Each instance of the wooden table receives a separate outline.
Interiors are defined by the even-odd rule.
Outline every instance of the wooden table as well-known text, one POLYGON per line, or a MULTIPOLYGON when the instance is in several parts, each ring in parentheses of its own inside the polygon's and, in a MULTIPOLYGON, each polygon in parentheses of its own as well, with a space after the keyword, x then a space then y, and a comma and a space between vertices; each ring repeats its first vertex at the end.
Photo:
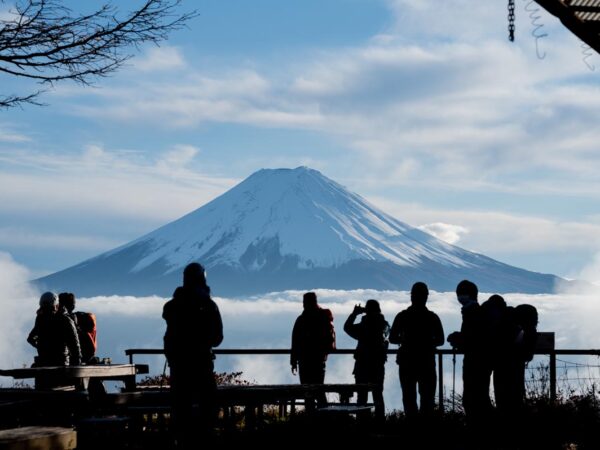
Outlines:
POLYGON ((117 364, 115 365, 93 365, 71 366, 36 367, 2 370, 0 370, 0 376, 5 376, 17 379, 35 379, 36 383, 41 380, 45 382, 72 380, 81 380, 78 384, 87 390, 90 378, 96 378, 102 381, 109 380, 119 380, 124 382, 127 390, 133 390, 135 387, 135 376, 138 374, 145 374, 149 372, 148 365, 142 364, 117 364))
MULTIPOLYGON (((347 384, 280 384, 258 385, 217 385, 217 401, 220 406, 237 406, 275 404, 300 400, 312 399, 323 393, 338 393, 340 404, 348 404, 351 397, 358 392, 371 392, 376 386, 372 384, 360 384, 351 383, 347 384)), ((136 391, 136 396, 132 398, 134 403, 147 405, 166 406, 170 401, 169 395, 170 389, 168 385, 161 388, 155 387, 145 387, 136 391)))
POLYGON ((218 397, 221 404, 242 405, 254 404, 258 405, 271 404, 278 404, 282 402, 292 402, 298 400, 309 400, 317 398, 320 394, 335 393, 339 395, 339 402, 346 405, 355 392, 371 392, 375 385, 365 384, 288 384, 266 385, 224 385, 218 387, 218 397))
MULTIPOLYGON (((335 393, 339 395, 339 402, 328 403, 329 405, 342 406, 348 406, 351 397, 358 392, 372 392, 376 385, 371 384, 351 384, 280 384, 258 385, 218 385, 217 390, 217 404, 227 413, 231 407, 243 406, 247 425, 251 427, 255 426, 258 417, 262 416, 265 405, 277 405, 279 409, 279 415, 283 418, 287 413, 287 407, 291 406, 291 412, 294 413, 296 404, 300 402, 314 401, 320 394, 335 393)), ((146 414, 153 411, 164 413, 170 410, 171 399, 169 386, 164 386, 160 389, 147 388, 136 391, 140 394, 132 398, 128 404, 133 413, 137 412, 146 414)))

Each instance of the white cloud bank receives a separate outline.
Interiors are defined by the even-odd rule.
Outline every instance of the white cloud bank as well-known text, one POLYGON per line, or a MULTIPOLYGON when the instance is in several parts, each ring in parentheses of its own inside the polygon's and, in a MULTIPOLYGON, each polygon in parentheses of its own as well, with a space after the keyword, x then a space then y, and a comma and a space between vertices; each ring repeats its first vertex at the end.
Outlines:
POLYGON ((30 277, 28 271, 22 266, 16 264, 8 254, 0 252, 0 363, 0 367, 5 368, 21 367, 22 365, 31 363, 32 350, 26 342, 26 337, 33 326, 39 293, 29 285, 28 281, 30 277))
POLYGON ((581 272, 574 277, 577 279, 584 279, 589 281, 599 286, 598 290, 600 291, 600 253, 597 253, 590 264, 581 270, 581 272))

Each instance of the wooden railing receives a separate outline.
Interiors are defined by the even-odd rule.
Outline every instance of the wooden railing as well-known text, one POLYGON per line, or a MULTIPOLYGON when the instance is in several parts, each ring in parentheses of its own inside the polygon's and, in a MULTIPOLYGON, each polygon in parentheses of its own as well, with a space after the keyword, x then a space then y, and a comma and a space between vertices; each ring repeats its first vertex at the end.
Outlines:
MULTIPOLYGON (((557 355, 596 356, 600 356, 600 349, 555 349, 539 349, 535 351, 535 355, 545 355, 549 357, 549 394, 551 400, 556 400, 557 394, 557 355)), ((462 355, 463 353, 459 351, 451 349, 437 349, 438 389, 439 404, 440 410, 443 410, 444 400, 444 357, 451 356, 462 355)), ((290 355, 290 349, 263 349, 247 348, 245 349, 215 349, 213 350, 216 355, 290 355)), ((134 355, 160 355, 165 353, 163 349, 138 348, 134 349, 128 349, 124 352, 129 358, 130 363, 133 364, 134 355)), ((338 349, 331 352, 331 354, 335 354, 350 355, 354 354, 355 349, 338 349)), ((387 353, 394 356, 397 352, 397 349, 388 349, 387 353)))

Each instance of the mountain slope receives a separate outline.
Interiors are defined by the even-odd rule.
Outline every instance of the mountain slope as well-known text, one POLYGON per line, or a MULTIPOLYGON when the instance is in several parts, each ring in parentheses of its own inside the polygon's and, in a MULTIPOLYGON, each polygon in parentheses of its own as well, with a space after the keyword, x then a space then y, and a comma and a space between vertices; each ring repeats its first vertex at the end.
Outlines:
POLYGON ((559 278, 513 267, 448 244, 393 218, 315 170, 300 167, 295 169, 260 170, 224 194, 198 209, 132 242, 37 281, 47 288, 71 290, 83 296, 106 294, 169 295, 180 282, 182 268, 191 261, 200 261, 207 269, 209 281, 216 295, 244 295, 277 290, 323 288, 352 289, 358 288, 407 289, 417 280, 425 281, 434 290, 452 290, 461 279, 468 278, 476 282, 482 290, 498 292, 518 291, 532 293, 551 292, 559 278))

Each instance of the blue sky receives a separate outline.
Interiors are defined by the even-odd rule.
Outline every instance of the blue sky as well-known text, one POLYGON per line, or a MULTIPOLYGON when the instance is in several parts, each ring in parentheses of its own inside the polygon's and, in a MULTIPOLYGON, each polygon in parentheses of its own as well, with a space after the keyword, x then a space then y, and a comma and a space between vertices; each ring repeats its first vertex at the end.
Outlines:
MULTIPOLYGON (((598 54, 584 61, 579 42, 556 19, 540 11, 545 37, 535 40, 524 0, 517 0, 517 42, 507 42, 506 1, 480 2, 473 0, 377 0, 229 1, 183 1, 183 8, 196 8, 200 15, 160 47, 144 47, 125 69, 89 88, 64 83, 42 97, 49 106, 0 111, 0 248, 37 275, 59 270, 140 236, 206 203, 260 168, 312 166, 400 219, 463 247, 530 270, 600 280, 600 158, 597 120, 600 101, 598 54), (546 57, 538 60, 536 46, 546 57)), ((21 81, 0 77, 1 92, 7 94, 33 88, 21 81)))

